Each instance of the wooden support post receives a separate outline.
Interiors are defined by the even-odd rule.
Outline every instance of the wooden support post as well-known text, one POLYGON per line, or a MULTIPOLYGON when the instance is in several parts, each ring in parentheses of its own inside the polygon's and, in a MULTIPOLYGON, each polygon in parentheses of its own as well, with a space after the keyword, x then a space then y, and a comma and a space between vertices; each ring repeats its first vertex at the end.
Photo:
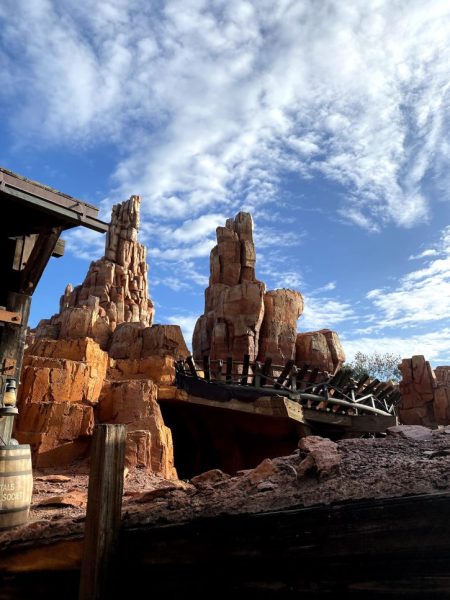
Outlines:
POLYGON ((243 365, 242 375, 241 384, 243 385, 247 385, 248 381, 248 376, 250 361, 250 355, 248 354, 244 354, 243 365))
POLYGON ((209 355, 204 355, 203 358, 203 362, 204 378, 208 381, 210 381, 211 377, 210 359, 209 355))
POLYGON ((219 382, 220 380, 221 382, 222 378, 223 360, 224 359, 218 359, 217 362, 217 372, 216 377, 219 382))
POLYGON ((188 356, 186 359, 186 363, 187 363, 192 376, 195 378, 198 378, 198 376, 195 363, 193 358, 192 356, 188 356))
MULTIPOLYGON (((20 326, 12 323, 7 323, 1 328, 0 349, 0 362, 1 374, 5 377, 10 377, 15 379, 19 388, 22 362, 25 343, 28 319, 31 301, 31 296, 14 292, 10 292, 7 299, 8 304, 7 309, 16 313, 20 316, 20 326)), ((9 444, 11 436, 13 421, 12 417, 4 417, 0 422, 0 436, 4 444, 9 444)))
POLYGON ((254 365, 254 371, 253 384, 256 388, 261 386, 261 375, 262 363, 260 362, 255 362, 254 365))
MULTIPOLYGON (((269 375, 271 374, 271 370, 272 358, 266 358, 263 368, 263 375, 269 375)), ((266 380, 267 382, 266 377, 261 377, 261 387, 265 386, 266 380)))
POLYGON ((108 589, 112 576, 111 568, 117 546, 121 517, 126 431, 126 427, 122 425, 100 424, 95 427, 92 447, 88 494, 88 498, 79 596, 79 600, 98 600, 109 597, 108 589))
POLYGON ((284 382, 289 375, 292 368, 295 362, 291 359, 286 362, 285 366, 276 381, 274 388, 278 389, 279 388, 284 384, 284 382))
POLYGON ((63 227, 55 227, 47 231, 40 232, 34 244, 26 264, 22 272, 21 279, 21 291, 32 295, 53 252, 59 237, 63 230, 63 227))
POLYGON ((295 392, 297 389, 297 382, 298 368, 294 365, 291 370, 290 379, 290 384, 291 390, 295 392))
POLYGON ((226 383, 231 383, 232 381, 232 373, 233 361, 231 356, 229 356, 228 358, 227 356, 226 367, 226 383))

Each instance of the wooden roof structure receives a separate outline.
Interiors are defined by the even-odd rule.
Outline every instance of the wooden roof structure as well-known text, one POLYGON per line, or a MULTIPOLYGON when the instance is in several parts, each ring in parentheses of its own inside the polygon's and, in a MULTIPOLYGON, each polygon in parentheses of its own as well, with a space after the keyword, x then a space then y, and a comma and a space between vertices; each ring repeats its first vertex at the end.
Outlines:
POLYGON ((77 226, 82 226, 103 233, 108 230, 108 224, 98 219, 98 208, 40 183, 31 180, 0 167, 0 204, 2 217, 0 223, 0 405, 4 382, 8 378, 19 380, 31 299, 33 293, 51 256, 62 256, 64 252, 64 242, 59 239, 62 232, 77 226))

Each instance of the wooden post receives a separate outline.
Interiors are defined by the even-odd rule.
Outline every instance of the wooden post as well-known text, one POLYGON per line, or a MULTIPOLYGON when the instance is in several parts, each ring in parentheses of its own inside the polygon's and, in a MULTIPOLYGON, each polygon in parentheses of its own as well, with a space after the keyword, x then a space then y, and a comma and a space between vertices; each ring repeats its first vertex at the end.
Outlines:
POLYGON ((256 361, 254 364, 254 371, 253 384, 256 388, 261 386, 261 370, 262 366, 261 362, 256 361))
POLYGON ((198 378, 198 376, 195 363, 193 357, 194 356, 188 356, 186 359, 186 363, 187 363, 192 376, 195 378, 198 378))
POLYGON ((209 355, 204 355, 203 358, 203 363, 204 377, 206 381, 210 381, 211 377, 210 359, 209 355))
MULTIPOLYGON (((20 324, 7 323, 1 328, 0 349, 0 361, 1 375, 5 378, 10 377, 16 379, 18 389, 19 387, 22 362, 27 330, 28 319, 31 301, 31 296, 14 292, 9 292, 7 300, 7 309, 20 315, 20 324)), ((0 436, 4 444, 9 444, 11 438, 14 416, 0 418, 0 436)))
POLYGON ((231 356, 228 356, 226 362, 226 383, 231 383, 232 381, 232 373, 233 361, 231 356))
MULTIPOLYGON (((270 358, 266 358, 266 359, 263 366, 263 375, 270 375, 271 370, 272 358, 268 357, 270 358)), ((260 381, 261 387, 265 385, 267 380, 266 377, 262 376, 260 381)))
POLYGON ((111 568, 118 539, 121 517, 126 431, 125 425, 100 424, 96 426, 94 432, 89 479, 88 496, 79 596, 79 600, 99 600, 108 597, 108 583, 112 575, 111 568))
POLYGON ((216 379, 219 381, 223 380, 222 379, 222 373, 223 363, 223 359, 218 359, 217 362, 217 368, 216 379))
POLYGON ((292 368, 294 364, 294 360, 291 359, 286 362, 285 366, 282 371, 275 384, 274 383, 274 388, 280 388, 284 383, 284 382, 289 375, 292 368))
POLYGON ((295 392, 297 389, 297 382, 298 368, 294 365, 292 368, 290 376, 290 382, 291 390, 295 392))
POLYGON ((242 385, 247 385, 248 381, 248 376, 250 361, 250 355, 248 354, 244 354, 243 365, 242 377, 241 382, 242 385))

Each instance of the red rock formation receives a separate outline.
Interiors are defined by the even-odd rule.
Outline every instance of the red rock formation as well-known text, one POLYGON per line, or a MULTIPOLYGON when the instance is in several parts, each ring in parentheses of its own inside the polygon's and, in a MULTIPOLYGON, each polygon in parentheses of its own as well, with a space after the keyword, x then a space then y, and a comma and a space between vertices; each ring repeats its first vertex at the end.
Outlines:
POLYGON ((127 441, 127 458, 128 466, 151 466, 151 470, 169 478, 176 477, 176 472, 174 468, 172 438, 170 430, 164 425, 157 399, 157 386, 149 379, 130 379, 118 381, 107 380, 103 386, 102 395, 99 401, 98 418, 100 422, 126 424, 128 432, 127 441))
POLYGON ((297 366, 307 364, 314 368, 318 368, 331 373, 335 373, 342 365, 345 361, 345 355, 337 333, 327 329, 317 331, 301 333, 297 335, 295 347, 296 347, 295 360, 297 366))
POLYGON ((407 425, 423 425, 429 427, 434 427, 438 425, 450 425, 450 366, 439 366, 433 371, 430 364, 421 354, 408 359, 403 359, 399 366, 402 376, 400 384, 401 400, 399 407, 399 415, 401 422, 407 425))
POLYGON ((271 357, 274 364, 284 364, 287 360, 295 358, 297 330, 296 326, 297 320, 303 312, 303 296, 298 292, 287 289, 278 289, 267 292, 264 297, 265 312, 259 338, 258 360, 263 361, 266 357, 271 357))
POLYGON ((136 240, 139 225, 140 198, 132 195, 129 200, 113 207, 111 221, 106 239, 104 257, 91 263, 83 284, 74 288, 69 284, 60 300, 60 312, 48 320, 40 321, 35 333, 37 338, 42 337, 58 339, 79 338, 91 337, 98 342, 103 349, 107 349, 111 335, 120 323, 139 323, 146 327, 152 324, 154 312, 153 304, 148 295, 146 248, 136 240))
POLYGON ((16 436, 22 442, 32 444, 35 463, 39 466, 59 466, 82 456, 88 451, 95 418, 101 422, 126 423, 128 428, 127 465, 146 468, 169 477, 175 476, 171 432, 164 425, 156 398, 157 385, 173 386, 175 373, 174 360, 189 355, 179 325, 151 325, 153 318, 153 305, 148 296, 146 250, 137 240, 140 200, 134 195, 127 202, 114 206, 103 259, 91 263, 83 284, 73 289, 69 284, 60 300, 60 312, 48 320, 41 321, 31 336, 24 360, 19 401, 20 416, 16 424, 16 436))
POLYGON ((418 425, 433 426, 435 423, 433 408, 433 403, 436 386, 436 378, 429 362, 425 360, 424 356, 418 355, 408 359, 403 359, 399 366, 402 376, 402 380, 399 385, 401 396, 401 403, 399 407, 399 416, 401 423, 408 425, 418 425))
POLYGON ((436 387, 434 395, 433 406, 436 422, 439 424, 450 424, 450 366, 440 366, 435 369, 436 387))
POLYGON ((231 356, 236 360, 242 360, 243 354, 249 354, 252 361, 257 359, 259 334, 264 314, 264 284, 255 278, 255 266, 256 258, 252 233, 253 227, 251 214, 241 212, 233 219, 228 219, 225 227, 217 227, 217 245, 212 249, 210 259, 210 283, 205 292, 205 311, 196 324, 193 337, 193 346, 194 356, 198 359, 207 354, 213 359, 231 356))
POLYGON ((205 311, 196 324, 193 337, 193 353, 196 360, 201 361, 204 355, 209 355, 212 360, 232 356, 235 361, 243 360, 243 354, 249 354, 251 361, 271 358, 274 365, 282 364, 295 357, 297 364, 308 364, 334 373, 345 360, 345 355, 336 333, 328 330, 297 335, 296 323, 303 311, 303 297, 298 291, 279 289, 266 292, 265 285, 255 278, 256 251, 253 242, 253 227, 251 215, 241 212, 233 219, 228 219, 225 227, 217 227, 217 245, 211 250, 209 287, 205 290, 205 311))

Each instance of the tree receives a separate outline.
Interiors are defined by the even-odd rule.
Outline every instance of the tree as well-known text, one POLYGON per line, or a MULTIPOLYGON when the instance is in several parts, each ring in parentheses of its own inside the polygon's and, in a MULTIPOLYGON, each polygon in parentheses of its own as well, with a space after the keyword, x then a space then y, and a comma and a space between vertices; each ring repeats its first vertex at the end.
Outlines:
POLYGON ((401 361, 401 356, 393 353, 383 353, 375 352, 368 354, 359 351, 355 353, 353 362, 344 364, 344 368, 352 370, 352 375, 355 379, 359 379, 364 375, 384 381, 391 380, 398 383, 401 379, 401 374, 398 365, 401 361))

